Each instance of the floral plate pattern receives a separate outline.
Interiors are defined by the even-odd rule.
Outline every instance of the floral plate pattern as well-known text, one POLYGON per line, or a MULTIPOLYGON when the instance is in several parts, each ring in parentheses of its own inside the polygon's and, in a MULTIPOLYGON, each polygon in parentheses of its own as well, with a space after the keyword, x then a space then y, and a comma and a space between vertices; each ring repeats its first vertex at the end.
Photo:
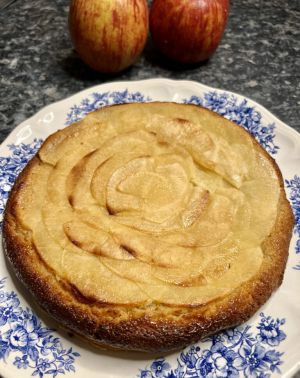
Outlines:
POLYGON ((280 121, 265 109, 252 101, 236 94, 211 88, 194 82, 154 79, 145 81, 110 83, 88 89, 62 101, 51 105, 43 109, 34 116, 17 127, 0 147, 0 223, 10 190, 17 176, 38 149, 45 138, 56 130, 79 120, 88 113, 103 106, 131 102, 158 101, 174 101, 204 106, 217 112, 248 130, 269 153, 275 158, 281 169, 285 179, 286 189, 292 205, 296 222, 285 278, 281 287, 262 309, 248 322, 240 327, 223 332, 199 343, 188 347, 184 350, 167 356, 150 356, 132 353, 100 352, 84 345, 81 341, 55 329, 57 325, 50 327, 51 321, 44 315, 39 316, 32 309, 31 300, 15 280, 2 254, 0 268, 0 373, 4 378, 36 376, 40 378, 62 376, 91 377, 184 378, 209 377, 291 377, 300 366, 300 304, 298 298, 297 287, 300 283, 300 164, 300 135, 280 121))

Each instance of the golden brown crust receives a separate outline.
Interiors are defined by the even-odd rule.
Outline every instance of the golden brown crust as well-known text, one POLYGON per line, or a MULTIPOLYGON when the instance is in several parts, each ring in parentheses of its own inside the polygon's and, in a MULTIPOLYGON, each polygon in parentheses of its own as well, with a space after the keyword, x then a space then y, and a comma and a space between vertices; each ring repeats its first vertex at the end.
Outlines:
MULTIPOLYGON (((94 302, 82 297, 69 283, 57 279, 55 273, 41 260, 34 247, 31 240, 31 231, 26 230, 18 223, 15 210, 18 203, 18 193, 24 186, 32 168, 40 163, 39 156, 34 157, 18 178, 14 186, 6 207, 3 230, 5 253, 12 264, 18 277, 31 292, 38 303, 52 316, 64 325, 88 339, 101 345, 123 349, 145 351, 165 351, 180 348, 223 329, 237 325, 249 319, 270 296, 275 289, 281 284, 288 255, 288 251, 294 220, 290 205, 286 198, 281 174, 275 162, 267 153, 263 152, 271 162, 276 171, 281 188, 276 222, 269 236, 262 246, 264 258, 258 273, 227 296, 218 299, 201 306, 189 308, 178 306, 169 306, 162 304, 136 307, 120 305, 107 305, 94 302)), ((253 138, 254 148, 259 151, 264 151, 253 138)))

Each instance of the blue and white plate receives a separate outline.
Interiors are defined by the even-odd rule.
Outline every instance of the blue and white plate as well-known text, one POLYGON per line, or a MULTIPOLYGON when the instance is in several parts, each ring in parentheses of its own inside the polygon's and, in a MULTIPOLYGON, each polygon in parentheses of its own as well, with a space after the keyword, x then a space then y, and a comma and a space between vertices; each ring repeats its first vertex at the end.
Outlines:
POLYGON ((35 306, 23 287, 17 282, 1 252, 0 257, 0 374, 5 378, 47 377, 122 378, 134 378, 259 377, 291 377, 300 367, 300 302, 299 298, 300 276, 300 135, 258 104, 242 96, 229 92, 208 87, 194 82, 155 79, 144 81, 109 83, 88 89, 64 100, 46 107, 16 128, 0 147, 0 222, 9 192, 17 176, 48 135, 82 118, 85 114, 108 104, 157 100, 191 103, 207 107, 236 122, 246 128, 276 160, 282 171, 285 181, 287 193, 293 207, 296 223, 283 284, 271 298, 250 321, 240 327, 226 331, 195 345, 191 345, 181 352, 165 355, 146 355, 137 353, 103 352, 87 346, 78 338, 62 330, 35 306))

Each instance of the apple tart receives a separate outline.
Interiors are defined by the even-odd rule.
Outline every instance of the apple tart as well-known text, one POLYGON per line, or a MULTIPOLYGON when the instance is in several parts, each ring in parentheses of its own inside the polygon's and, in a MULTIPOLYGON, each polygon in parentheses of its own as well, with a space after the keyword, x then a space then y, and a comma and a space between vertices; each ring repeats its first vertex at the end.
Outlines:
POLYGON ((100 346, 121 349, 145 351, 166 351, 179 348, 223 329, 237 325, 251 317, 282 282, 294 220, 291 209, 284 192, 282 176, 275 162, 243 128, 209 110, 193 105, 156 102, 110 106, 89 114, 83 120, 53 134, 47 139, 16 181, 7 205, 4 222, 4 241, 6 253, 18 276, 43 309, 65 326, 100 346))

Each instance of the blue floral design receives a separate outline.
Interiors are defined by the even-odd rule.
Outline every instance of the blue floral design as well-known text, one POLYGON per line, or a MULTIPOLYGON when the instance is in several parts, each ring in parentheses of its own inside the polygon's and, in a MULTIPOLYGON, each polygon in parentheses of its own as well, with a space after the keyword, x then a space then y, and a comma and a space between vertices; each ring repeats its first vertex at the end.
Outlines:
MULTIPOLYGON (((300 177, 296 175, 290 180, 285 180, 286 187, 289 189, 290 196, 290 200, 295 218, 295 225, 294 232, 297 236, 298 238, 296 244, 296 254, 300 254, 300 177)), ((300 270, 300 261, 295 267, 294 265, 294 269, 299 270, 300 270)))
POLYGON ((241 357, 235 351, 231 349, 226 347, 223 343, 219 342, 214 344, 210 350, 204 350, 201 358, 196 361, 195 367, 197 372, 199 376, 209 377, 215 377, 213 376, 222 377, 239 377, 239 370, 243 370, 243 361, 241 357))
POLYGON ((268 316, 267 317, 263 316, 262 317, 260 324, 256 327, 259 331, 258 338, 261 342, 268 344, 270 346, 278 346, 282 340, 283 341, 286 337, 285 333, 279 328, 284 324, 285 324, 285 319, 280 320, 278 319, 274 320, 272 317, 268 316))
POLYGON ((32 157, 35 155, 42 143, 42 139, 36 139, 30 144, 26 144, 22 143, 17 145, 12 144, 7 146, 11 152, 12 152, 10 156, 0 157, 0 222, 4 211, 6 202, 8 198, 10 190, 19 174, 32 157))
POLYGON ((266 373, 267 371, 276 372, 280 373, 278 366, 282 363, 280 359, 282 353, 278 352, 274 350, 269 351, 263 346, 259 344, 250 345, 246 344, 241 348, 239 353, 243 360, 244 366, 245 364, 244 375, 247 377, 266 377, 271 375, 266 373))
POLYGON ((216 112, 228 119, 235 122, 249 131, 266 150, 271 154, 277 154, 279 147, 274 143, 275 135, 275 123, 264 125, 262 122, 262 114, 249 105, 247 100, 245 99, 239 102, 236 96, 224 92, 220 93, 216 91, 210 91, 203 96, 205 97, 192 96, 183 102, 190 104, 200 105, 216 112))
POLYGON ((69 125, 80 120, 87 114, 100 108, 104 106, 118 104, 134 102, 142 102, 151 101, 151 97, 146 97, 139 92, 129 92, 127 88, 123 91, 119 91, 99 93, 97 92, 94 93, 88 98, 83 99, 79 105, 75 105, 71 107, 70 111, 67 115, 66 125, 69 125))
POLYGON ((43 326, 41 322, 31 310, 27 308, 25 309, 20 306, 20 302, 16 294, 5 290, 5 284, 6 278, 0 279, 0 357, 5 363, 9 356, 14 355, 13 365, 20 369, 33 369, 32 375, 42 378, 46 375, 53 378, 60 374, 64 374, 67 372, 75 372, 75 365, 74 367, 75 358, 80 356, 79 353, 75 352, 70 347, 68 350, 64 348, 59 338, 53 336, 52 330, 43 326))
POLYGON ((141 378, 228 378, 247 377, 266 378, 270 377, 272 373, 281 373, 279 366, 283 363, 281 359, 283 353, 271 348, 277 347, 287 336, 281 328, 285 323, 285 319, 275 319, 260 312, 260 320, 254 331, 252 326, 238 327, 234 329, 230 329, 206 339, 202 344, 192 346, 182 352, 177 359, 177 365, 174 369, 170 365, 164 358, 160 358, 152 362, 150 368, 146 368, 140 371, 136 377, 141 378))
POLYGON ((152 373, 157 377, 160 378, 162 378, 164 374, 164 371, 171 368, 171 366, 163 359, 156 359, 152 364, 150 368, 152 373))

